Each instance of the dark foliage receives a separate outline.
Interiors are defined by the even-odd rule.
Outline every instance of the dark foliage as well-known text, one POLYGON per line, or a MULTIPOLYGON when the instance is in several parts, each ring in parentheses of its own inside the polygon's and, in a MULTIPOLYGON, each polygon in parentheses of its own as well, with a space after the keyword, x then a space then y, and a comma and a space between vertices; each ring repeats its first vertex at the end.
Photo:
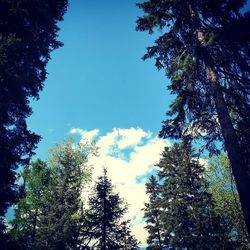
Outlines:
MULTIPOLYGON (((38 99, 39 93, 42 89, 46 76, 46 65, 50 57, 51 51, 63 45, 57 39, 58 29, 57 22, 62 20, 64 14, 67 6, 67 0, 46 0, 42 1, 38 0, 1 0, 0 3, 0 173, 0 216, 2 221, 7 208, 12 204, 17 201, 17 191, 15 171, 18 167, 27 165, 40 137, 30 131, 27 127, 26 118, 30 116, 32 112, 30 105, 30 99, 38 99)), ((2 223, 0 234, 3 233, 2 223)))
POLYGON ((120 198, 119 195, 113 192, 113 187, 110 180, 108 178, 106 169, 104 169, 103 175, 99 177, 96 183, 93 194, 89 198, 89 205, 90 207, 86 217, 87 223, 89 226, 87 233, 85 230, 84 235, 88 236, 83 245, 83 249, 95 249, 106 250, 111 249, 115 250, 122 249, 132 250, 139 249, 137 240, 132 235, 129 228, 129 221, 124 221, 123 217, 127 209, 120 198))

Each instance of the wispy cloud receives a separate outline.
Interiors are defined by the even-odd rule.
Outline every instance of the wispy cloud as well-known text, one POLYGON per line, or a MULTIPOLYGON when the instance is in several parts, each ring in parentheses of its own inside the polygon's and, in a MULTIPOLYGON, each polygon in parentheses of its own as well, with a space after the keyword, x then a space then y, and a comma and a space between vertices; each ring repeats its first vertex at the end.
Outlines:
POLYGON ((132 220, 132 231, 137 238, 137 239, 141 241, 142 245, 146 245, 147 232, 144 228, 143 215, 142 209, 147 201, 147 196, 145 190, 146 176, 153 172, 155 164, 159 161, 161 153, 166 145, 169 145, 169 142, 163 140, 154 135, 149 131, 145 131, 141 128, 116 128, 104 135, 100 135, 99 129, 88 131, 78 128, 74 128, 70 130, 71 134, 81 134, 81 142, 91 141, 95 138, 98 149, 98 157, 93 156, 89 159, 89 163, 93 166, 93 183, 102 172, 102 168, 105 164, 107 168, 109 177, 122 198, 126 200, 129 206, 127 215, 127 218, 132 220))

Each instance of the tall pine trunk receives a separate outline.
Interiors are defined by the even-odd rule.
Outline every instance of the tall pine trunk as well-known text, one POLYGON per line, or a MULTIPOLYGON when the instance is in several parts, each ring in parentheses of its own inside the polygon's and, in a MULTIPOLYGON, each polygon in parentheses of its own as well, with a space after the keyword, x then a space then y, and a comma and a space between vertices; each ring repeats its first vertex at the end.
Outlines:
MULTIPOLYGON (((102 250, 106 250, 107 249, 106 242, 106 235, 107 237, 106 233, 107 235, 106 228, 107 219, 106 216, 107 218, 106 212, 107 208, 105 207, 107 206, 106 201, 106 195, 105 193, 104 199, 103 210, 103 214, 102 229, 102 250)), ((105 184, 105 189, 107 188, 105 184)))
POLYGON ((162 242, 161 238, 160 227, 158 218, 158 216, 156 220, 157 228, 157 233, 159 245, 160 248, 162 248, 162 242))
POLYGON ((250 190, 250 180, 248 171, 247 164, 242 156, 237 136, 233 127, 232 123, 221 89, 217 81, 211 81, 211 88, 213 92, 213 96, 215 104, 222 133, 225 143, 225 147, 227 151, 237 188, 239 195, 242 208, 247 228, 248 234, 250 236, 250 198, 249 194, 250 190))
POLYGON ((193 10, 190 4, 190 10, 191 18, 193 19, 196 26, 197 38, 201 46, 206 57, 205 61, 206 71, 207 77, 210 82, 210 90, 212 94, 222 134, 224 139, 225 147, 227 151, 235 181, 236 185, 239 195, 243 213, 248 233, 248 236, 250 236, 250 194, 249 196, 250 188, 250 178, 247 166, 247 163, 242 155, 239 143, 239 139, 236 134, 235 130, 233 126, 229 111, 222 92, 217 73, 212 64, 213 63, 210 57, 206 47, 206 42, 205 37, 202 31, 199 26, 199 22, 198 17, 193 10))

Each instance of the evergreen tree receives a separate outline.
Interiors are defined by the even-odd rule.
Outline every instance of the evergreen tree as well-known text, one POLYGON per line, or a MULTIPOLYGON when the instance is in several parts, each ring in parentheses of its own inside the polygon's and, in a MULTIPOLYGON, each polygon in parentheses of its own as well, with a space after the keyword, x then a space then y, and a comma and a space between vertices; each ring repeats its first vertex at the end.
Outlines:
POLYGON ((162 211, 161 207, 161 203, 160 186, 155 177, 151 176, 149 181, 146 185, 146 192, 149 196, 149 202, 145 204, 144 213, 144 217, 147 224, 146 228, 149 234, 147 241, 148 245, 147 249, 157 250, 158 249, 162 249, 163 245, 163 235, 162 224, 160 220, 160 216, 162 211))
POLYGON ((106 250, 110 249, 114 250, 119 249, 125 249, 130 250, 135 249, 139 249, 137 240, 132 236, 129 227, 128 221, 123 221, 122 219, 127 209, 127 207, 123 205, 123 203, 118 194, 113 192, 113 187, 110 181, 107 176, 107 171, 108 170, 104 169, 103 175, 99 177, 96 183, 93 194, 89 198, 89 210, 87 214, 87 219, 90 226, 88 246, 84 245, 82 249, 95 249, 106 250))
POLYGON ((239 195, 248 231, 250 234, 250 201, 248 191, 250 187, 250 141, 249 137, 250 119, 250 106, 249 102, 250 86, 249 81, 250 72, 249 68, 250 42, 249 37, 250 15, 240 10, 247 1, 243 0, 149 0, 137 5, 146 13, 137 22, 137 29, 151 32, 157 28, 162 31, 162 35, 156 40, 153 46, 149 47, 144 59, 154 57, 158 69, 165 68, 167 75, 171 81, 169 88, 176 97, 167 114, 169 118, 164 123, 160 136, 164 138, 168 136, 177 139, 187 138, 192 139, 203 139, 211 153, 217 152, 216 141, 222 141, 228 154, 239 195))
POLYGON ((40 213, 40 210, 42 206, 42 198, 47 189, 50 182, 51 175, 51 171, 46 165, 46 163, 38 159, 29 166, 25 168, 22 174, 23 184, 20 189, 20 197, 22 197, 16 205, 15 210, 15 219, 11 222, 12 226, 11 233, 15 242, 16 242, 20 249, 32 249, 36 236, 37 230, 37 226, 40 213))
POLYGON ((226 234, 227 230, 225 223, 215 212, 215 207, 210 193, 207 192, 207 184, 205 180, 205 175, 204 168, 193 158, 195 157, 190 145, 183 144, 175 144, 170 148, 166 147, 158 164, 159 170, 159 177, 161 181, 162 211, 160 217, 163 224, 164 238, 164 246, 171 249, 232 249, 232 245, 226 234))
POLYGON ((139 249, 139 243, 136 238, 132 235, 132 233, 130 229, 130 221, 123 221, 119 224, 121 225, 117 225, 117 229, 116 234, 114 239, 118 248, 118 249, 127 250, 134 250, 139 249))
POLYGON ((79 233, 82 225, 81 222, 81 218, 83 215, 81 196, 84 185, 90 180, 90 171, 86 164, 88 155, 90 152, 89 146, 75 145, 74 146, 73 141, 70 140, 61 145, 57 145, 55 149, 51 153, 51 157, 48 165, 52 168, 53 174, 48 187, 42 198, 42 203, 37 230, 37 234, 34 245, 34 249, 76 249, 79 241, 79 233))
POLYGON ((32 155, 38 141, 40 137, 31 132, 27 127, 26 118, 30 116, 32 112, 30 105, 30 99, 38 99, 39 93, 42 89, 46 78, 46 65, 50 57, 50 52, 62 45, 57 39, 59 28, 56 23, 62 20, 64 14, 67 6, 67 0, 46 0, 42 1, 38 0, 1 0, 0 3, 0 103, 0 207, 0 242, 3 243, 3 230, 4 232, 3 219, 7 208, 17 200, 17 191, 15 171, 18 167, 27 165, 32 155))

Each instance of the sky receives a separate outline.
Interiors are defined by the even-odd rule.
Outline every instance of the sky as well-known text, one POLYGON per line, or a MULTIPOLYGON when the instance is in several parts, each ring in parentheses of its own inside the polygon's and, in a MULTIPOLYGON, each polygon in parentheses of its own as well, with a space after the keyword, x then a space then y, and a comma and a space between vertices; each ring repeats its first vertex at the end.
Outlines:
POLYGON ((47 66, 48 76, 39 100, 32 103, 33 113, 27 122, 30 130, 42 136, 34 158, 40 158, 44 160, 48 157, 48 149, 53 148, 56 143, 61 143, 69 136, 73 136, 77 142, 95 140, 99 149, 99 157, 91 157, 89 162, 92 166, 93 176, 93 184, 100 172, 104 164, 107 168, 108 174, 115 186, 115 191, 120 193, 121 198, 125 199, 129 206, 126 218, 131 220, 132 232, 145 247, 147 234, 144 228, 145 224, 142 218, 144 204, 147 200, 145 189, 146 178, 155 170, 154 165, 158 162, 161 153, 168 142, 157 137, 171 98, 165 89, 169 82, 164 73, 156 70, 153 60, 142 61, 142 57, 146 51, 146 47, 151 46, 155 38, 146 33, 135 31, 136 20, 142 13, 136 6, 134 0, 111 0, 107 1, 97 0, 70 0, 68 10, 64 19, 60 24, 59 40, 65 45, 52 53, 50 61, 47 66))
POLYGON ((136 20, 142 13, 135 5, 135 0, 111 0, 107 1, 95 0, 69 0, 69 7, 64 20, 60 25, 59 39, 64 43, 63 47, 53 52, 47 68, 48 76, 43 90, 40 95, 40 100, 32 103, 33 113, 28 122, 30 129, 43 137, 37 150, 38 156, 45 157, 47 148, 60 141, 68 135, 68 131, 73 127, 78 127, 88 130, 98 128, 105 134, 113 128, 120 128, 139 127, 157 134, 161 128, 161 124, 170 101, 166 88, 168 81, 163 72, 156 70, 153 60, 143 61, 142 57, 146 51, 146 47, 152 45, 153 37, 145 33, 135 31, 136 20))
POLYGON ((128 201, 129 207, 127 218, 132 220, 132 231, 145 247, 147 234, 144 228, 145 224, 142 218, 142 209, 147 199, 145 191, 145 183, 149 175, 155 171, 154 165, 159 161, 160 155, 166 145, 170 145, 170 141, 159 139, 157 136, 169 105, 173 99, 165 88, 169 83, 163 71, 157 71, 152 60, 142 61, 142 57, 146 51, 146 47, 152 45, 155 37, 135 30, 136 20, 143 13, 135 6, 136 0, 69 0, 69 6, 63 22, 60 23, 59 39, 65 45, 52 53, 50 61, 47 66, 48 76, 43 90, 40 94, 40 100, 30 102, 34 112, 28 120, 30 130, 42 136, 42 140, 38 145, 35 158, 47 159, 48 149, 53 148, 56 143, 61 143, 69 136, 73 136, 77 142, 95 140, 99 150, 99 157, 90 157, 90 163, 93 167, 93 183, 105 164, 108 170, 108 174, 121 197, 128 201))

